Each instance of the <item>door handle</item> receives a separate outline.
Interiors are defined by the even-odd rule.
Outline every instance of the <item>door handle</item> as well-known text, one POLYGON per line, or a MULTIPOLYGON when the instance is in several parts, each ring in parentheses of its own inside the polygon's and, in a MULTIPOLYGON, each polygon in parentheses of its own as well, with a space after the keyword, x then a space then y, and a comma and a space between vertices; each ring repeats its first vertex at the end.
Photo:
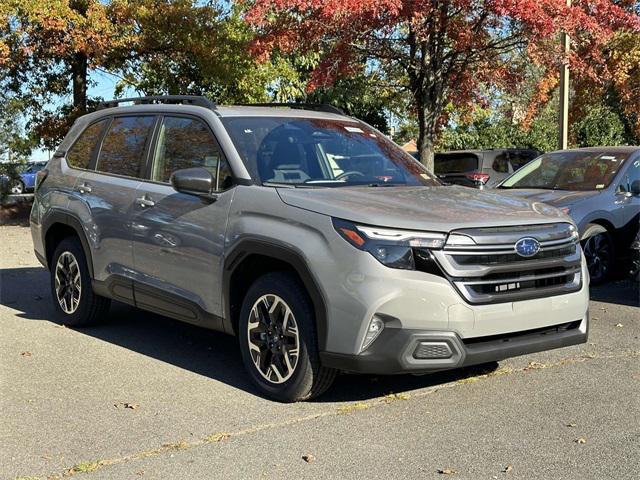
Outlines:
POLYGON ((92 188, 91 185, 85 182, 86 183, 84 183, 77 187, 77 189, 81 194, 90 193, 92 192, 92 188))
POLYGON ((136 201, 140 206, 144 208, 147 207, 153 207, 156 203, 151 199, 146 196, 144 196, 136 199, 136 201))

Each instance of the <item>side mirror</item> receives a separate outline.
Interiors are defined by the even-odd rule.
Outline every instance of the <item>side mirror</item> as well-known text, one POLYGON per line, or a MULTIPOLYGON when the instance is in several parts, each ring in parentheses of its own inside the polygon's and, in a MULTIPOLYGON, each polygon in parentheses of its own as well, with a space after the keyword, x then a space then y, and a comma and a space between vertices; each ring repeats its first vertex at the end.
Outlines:
POLYGON ((215 180, 212 174, 206 168, 197 167, 195 168, 189 168, 176 171, 171 175, 170 181, 174 189, 181 193, 190 194, 199 196, 212 197, 214 193, 215 184, 215 180))
POLYGON ((630 186, 630 191, 632 195, 636 196, 640 195, 640 179, 637 179, 632 182, 630 186))

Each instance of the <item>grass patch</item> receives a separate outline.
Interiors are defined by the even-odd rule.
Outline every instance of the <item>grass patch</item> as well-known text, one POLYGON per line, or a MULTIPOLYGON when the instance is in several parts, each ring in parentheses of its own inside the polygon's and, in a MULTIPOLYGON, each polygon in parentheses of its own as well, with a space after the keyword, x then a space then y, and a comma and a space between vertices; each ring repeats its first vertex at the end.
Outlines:
POLYGON ((77 464, 70 468, 67 472, 68 475, 72 475, 78 473, 90 473, 96 471, 102 467, 102 462, 98 461, 92 462, 82 462, 77 464))

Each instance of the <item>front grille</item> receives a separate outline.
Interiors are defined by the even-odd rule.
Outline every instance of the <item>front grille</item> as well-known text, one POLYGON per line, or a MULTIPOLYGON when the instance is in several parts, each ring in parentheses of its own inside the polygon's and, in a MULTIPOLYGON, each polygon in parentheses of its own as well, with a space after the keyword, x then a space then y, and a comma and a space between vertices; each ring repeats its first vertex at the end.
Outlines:
POLYGON ((458 230, 451 233, 443 250, 433 252, 434 256, 449 279, 467 301, 474 304, 500 303, 562 294, 579 290, 582 284, 581 271, 581 252, 575 227, 567 223, 558 223, 536 226, 487 228, 458 230), (523 257, 517 254, 515 248, 516 241, 524 237, 532 237, 540 242, 540 251, 532 257, 523 257))

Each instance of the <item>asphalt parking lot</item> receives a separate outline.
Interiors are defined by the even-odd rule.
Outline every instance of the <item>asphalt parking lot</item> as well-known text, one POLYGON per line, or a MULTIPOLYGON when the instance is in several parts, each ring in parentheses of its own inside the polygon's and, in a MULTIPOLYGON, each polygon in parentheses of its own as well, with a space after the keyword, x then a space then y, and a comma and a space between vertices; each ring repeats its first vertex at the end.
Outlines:
POLYGON ((0 478, 62 478, 75 475, 89 479, 330 478, 591 479, 637 479, 640 468, 640 299, 637 284, 620 280, 592 291, 590 339, 588 344, 507 360, 494 371, 467 370, 419 377, 409 376, 385 377, 341 375, 329 393, 313 402, 281 405, 258 396, 246 378, 233 338, 114 304, 107 324, 82 330, 69 329, 53 320, 47 274, 33 254, 29 228, 20 224, 0 226, 0 478))

